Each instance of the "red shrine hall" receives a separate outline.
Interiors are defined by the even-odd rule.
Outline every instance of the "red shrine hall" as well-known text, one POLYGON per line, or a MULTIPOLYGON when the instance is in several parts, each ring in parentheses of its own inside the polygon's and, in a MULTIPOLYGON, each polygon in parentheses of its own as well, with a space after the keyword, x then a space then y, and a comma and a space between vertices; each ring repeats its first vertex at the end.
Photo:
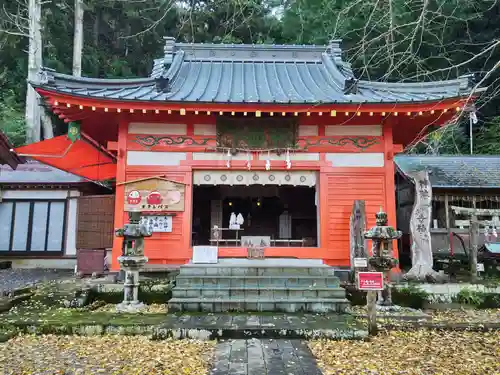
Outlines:
MULTIPOLYGON (((142 210, 142 219, 153 231, 153 235, 145 240, 145 252, 150 264, 181 264, 191 261, 194 246, 217 246, 219 257, 247 257, 249 247, 264 247, 264 257, 315 258, 335 266, 349 266, 349 222, 354 200, 365 200, 368 227, 374 225, 375 213, 382 207, 388 214, 390 225, 395 226, 394 156, 431 126, 445 124, 461 113, 476 94, 469 77, 431 83, 387 83, 358 80, 343 58, 339 42, 334 40, 327 46, 195 44, 176 43, 173 38, 165 38, 164 55, 155 61, 150 76, 138 79, 99 79, 74 77, 47 70, 41 72, 42 80, 35 87, 52 111, 69 124, 68 134, 19 148, 18 153, 97 182, 112 183, 115 187, 115 228, 121 227, 128 219, 127 211, 142 210)), ((118 269, 117 257, 121 255, 121 238, 114 238, 112 269, 118 269)))

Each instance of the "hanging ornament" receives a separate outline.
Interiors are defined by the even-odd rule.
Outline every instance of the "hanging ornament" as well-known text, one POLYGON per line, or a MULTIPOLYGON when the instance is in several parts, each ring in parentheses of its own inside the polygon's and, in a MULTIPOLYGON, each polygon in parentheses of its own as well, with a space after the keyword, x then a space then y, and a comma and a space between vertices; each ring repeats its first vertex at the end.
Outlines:
POLYGON ((270 153, 268 150, 268 155, 266 161, 265 167, 266 171, 269 171, 271 168, 270 157, 270 153))
POLYGON ((251 156, 249 152, 247 152, 247 169, 250 170, 251 170, 251 156))
POLYGON ((291 163, 289 150, 287 148, 286 155, 285 163, 286 165, 286 169, 291 169, 291 163))
POLYGON ((228 148, 227 155, 226 167, 229 168, 231 167, 231 153, 229 149, 228 148))

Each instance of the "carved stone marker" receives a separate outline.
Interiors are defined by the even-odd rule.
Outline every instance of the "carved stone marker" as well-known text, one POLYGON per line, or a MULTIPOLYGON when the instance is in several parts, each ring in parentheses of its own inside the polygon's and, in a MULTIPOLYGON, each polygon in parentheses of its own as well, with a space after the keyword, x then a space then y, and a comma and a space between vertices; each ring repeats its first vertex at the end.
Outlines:
POLYGON ((413 179, 415 188, 415 199, 410 221, 410 230, 412 238, 411 254, 412 260, 412 267, 405 276, 405 279, 410 279, 424 281, 437 281, 441 276, 437 272, 433 270, 433 259, 430 230, 432 213, 432 190, 428 172, 424 170, 423 171, 415 172, 408 176, 413 179))

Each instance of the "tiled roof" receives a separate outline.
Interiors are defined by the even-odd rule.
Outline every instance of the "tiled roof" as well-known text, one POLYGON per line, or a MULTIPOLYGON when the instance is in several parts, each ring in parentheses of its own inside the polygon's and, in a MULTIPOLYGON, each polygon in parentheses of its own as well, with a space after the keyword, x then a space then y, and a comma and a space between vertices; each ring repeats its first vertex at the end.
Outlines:
POLYGON ((16 170, 11 169, 9 166, 4 165, 0 165, 0 184, 65 184, 84 183, 88 181, 77 176, 38 162, 30 160, 25 163, 18 166, 16 170))
POLYGON ((403 174, 407 174, 412 172, 426 169, 430 172, 429 177, 433 187, 442 188, 500 188, 500 156, 439 156, 417 155, 397 155, 394 159, 397 166, 403 174))
POLYGON ((342 60, 339 41, 333 41, 327 46, 195 44, 176 43, 172 38, 166 38, 164 57, 155 60, 150 78, 139 79, 102 79, 78 78, 44 70, 41 87, 67 94, 117 100, 187 102, 222 103, 281 103, 286 104, 323 103, 369 103, 422 102, 462 96, 470 94, 471 88, 469 76, 454 80, 425 83, 391 83, 356 80, 348 63, 342 60))

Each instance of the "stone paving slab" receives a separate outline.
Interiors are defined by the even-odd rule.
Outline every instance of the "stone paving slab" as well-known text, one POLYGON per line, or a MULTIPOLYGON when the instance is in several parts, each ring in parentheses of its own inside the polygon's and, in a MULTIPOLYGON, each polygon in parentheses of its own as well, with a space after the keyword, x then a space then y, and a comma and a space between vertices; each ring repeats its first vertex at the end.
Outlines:
POLYGON ((246 338, 303 339, 321 338, 338 339, 364 339, 367 335, 366 327, 355 321, 352 316, 345 314, 290 314, 276 313, 269 314, 167 314, 165 322, 161 327, 155 329, 153 337, 157 339, 163 339, 171 337, 176 338, 217 339, 242 339, 246 338))
POLYGON ((215 355, 215 361, 212 369, 209 375, 321 375, 322 373, 317 366, 316 361, 305 342, 298 340, 293 340, 251 339, 243 340, 231 340, 219 342, 216 348, 215 355))

